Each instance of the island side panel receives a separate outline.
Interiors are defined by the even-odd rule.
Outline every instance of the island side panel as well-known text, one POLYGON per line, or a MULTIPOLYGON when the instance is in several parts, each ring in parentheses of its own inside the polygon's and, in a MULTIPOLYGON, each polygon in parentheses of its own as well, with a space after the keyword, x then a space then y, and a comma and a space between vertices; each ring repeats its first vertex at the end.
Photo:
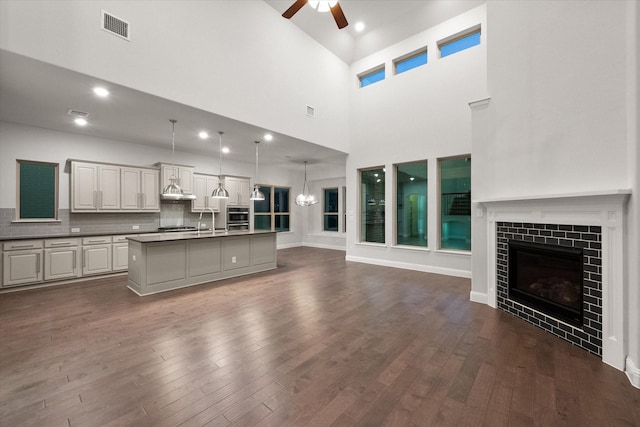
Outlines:
POLYGON ((221 239, 205 239, 203 240, 197 240, 189 241, 188 250, 188 273, 190 279, 211 281, 220 279, 222 268, 222 246, 221 239))
POLYGON ((274 269, 277 265, 277 253, 276 238, 274 234, 270 234, 266 235, 256 235, 252 236, 251 251, 251 262, 252 266, 261 266, 267 264, 271 265, 274 269))

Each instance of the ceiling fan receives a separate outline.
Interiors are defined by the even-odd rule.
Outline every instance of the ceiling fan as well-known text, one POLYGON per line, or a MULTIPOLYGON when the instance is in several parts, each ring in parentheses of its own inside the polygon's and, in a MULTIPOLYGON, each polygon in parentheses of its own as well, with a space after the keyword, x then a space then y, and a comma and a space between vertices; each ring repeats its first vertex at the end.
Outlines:
POLYGON ((330 10, 339 29, 345 28, 348 24, 347 20, 338 1, 324 1, 302 0, 297 0, 281 15, 285 18, 289 19, 295 15, 304 5, 308 3, 315 9, 317 8, 320 12, 330 10))

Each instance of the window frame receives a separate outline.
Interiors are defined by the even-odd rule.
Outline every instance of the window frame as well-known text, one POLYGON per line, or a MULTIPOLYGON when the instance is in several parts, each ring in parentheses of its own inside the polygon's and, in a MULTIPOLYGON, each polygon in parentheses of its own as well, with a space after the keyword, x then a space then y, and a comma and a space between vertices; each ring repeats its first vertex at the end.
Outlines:
MULTIPOLYGON (((442 161, 467 159, 472 160, 471 153, 467 154, 438 158, 437 161, 437 201, 438 205, 437 212, 437 247, 439 251, 447 251, 471 254, 473 248, 467 249, 457 249, 447 248, 442 246, 443 232, 443 215, 442 184, 442 161)), ((472 187, 471 189, 471 164, 469 167, 469 193, 471 198, 472 187)), ((469 222, 471 225, 472 216, 470 211, 469 214, 469 222)), ((471 240, 471 233, 469 237, 471 240)))
POLYGON ((323 200, 322 201, 323 210, 322 217, 322 226, 323 232, 334 233, 340 233, 340 197, 339 187, 327 187, 322 189, 323 200), (336 210, 331 212, 325 211, 326 203, 327 191, 332 191, 330 190, 335 190, 336 194, 336 200, 337 204, 336 206, 336 210), (326 224, 325 219, 329 216, 335 216, 337 223, 337 230, 330 230, 326 229, 326 224))
POLYGON ((383 62, 383 64, 379 65, 361 73, 357 74, 359 85, 360 89, 361 88, 367 87, 386 79, 386 66, 383 62), (365 84, 364 85, 362 81, 377 74, 382 72, 382 78, 365 84))
MULTIPOLYGON (((269 212, 257 212, 253 208, 253 225, 255 231, 255 220, 257 216, 265 216, 270 218, 270 231, 275 232, 291 232, 291 187, 285 186, 262 184, 257 184, 259 188, 270 188, 269 212), (289 210, 286 212, 275 212, 275 189, 287 189, 287 194, 289 210), (289 220, 289 225, 287 230, 275 230, 276 216, 287 216, 289 220)), ((261 228, 257 230, 267 230, 261 228)))
MULTIPOLYGON (((387 246, 386 231, 386 200, 384 204, 377 203, 382 206, 383 220, 383 242, 374 242, 363 240, 363 235, 362 230, 363 226, 362 222, 363 218, 363 204, 365 207, 369 201, 363 200, 362 183, 362 173, 375 170, 381 170, 386 175, 386 165, 378 165, 378 166, 362 168, 357 169, 358 175, 358 184, 359 188, 358 195, 358 217, 357 221, 358 225, 358 232, 357 230, 358 237, 357 242, 361 244, 387 246)), ((383 186, 384 195, 385 199, 380 199, 384 201, 387 197, 386 190, 386 176, 383 186)))
POLYGON ((15 219, 11 222, 29 222, 33 223, 37 222, 41 223, 48 222, 60 222, 59 215, 59 173, 60 167, 59 163, 30 160, 20 159, 16 159, 16 198, 15 219), (23 191, 21 177, 21 164, 34 164, 38 165, 49 166, 53 168, 54 181, 53 184, 54 188, 53 201, 53 217, 31 218, 21 218, 22 213, 21 196, 23 191))
POLYGON ((429 235, 429 171, 430 163, 429 159, 417 160, 393 164, 394 178, 394 216, 393 239, 394 246, 422 250, 428 250, 430 247, 430 243, 432 240, 429 235), (400 167, 412 164, 424 164, 426 169, 425 184, 425 211, 424 226, 426 237, 426 245, 417 245, 402 243, 398 243, 398 221, 399 217, 398 208, 398 203, 400 195, 398 193, 398 169, 400 167))
POLYGON ((437 45, 439 56, 441 59, 469 49, 473 47, 478 46, 482 43, 482 31, 481 26, 482 25, 478 24, 474 26, 437 41, 437 45), (480 39, 477 44, 467 47, 463 49, 452 52, 443 56, 442 53, 442 48, 470 36, 475 34, 479 34, 480 39))
POLYGON ((426 45, 409 53, 404 55, 397 58, 392 61, 393 65, 394 75, 398 75, 417 68, 424 66, 428 64, 428 49, 426 45), (398 71, 398 66, 418 57, 423 55, 425 56, 425 62, 411 67, 401 71, 398 71))

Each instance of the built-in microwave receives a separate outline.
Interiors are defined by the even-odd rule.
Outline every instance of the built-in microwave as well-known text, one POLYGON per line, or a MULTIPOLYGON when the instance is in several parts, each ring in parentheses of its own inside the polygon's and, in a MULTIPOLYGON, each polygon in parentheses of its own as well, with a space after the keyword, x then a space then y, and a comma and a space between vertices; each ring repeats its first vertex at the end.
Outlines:
POLYGON ((245 230, 249 229, 249 207, 227 207, 227 229, 230 231, 245 230))

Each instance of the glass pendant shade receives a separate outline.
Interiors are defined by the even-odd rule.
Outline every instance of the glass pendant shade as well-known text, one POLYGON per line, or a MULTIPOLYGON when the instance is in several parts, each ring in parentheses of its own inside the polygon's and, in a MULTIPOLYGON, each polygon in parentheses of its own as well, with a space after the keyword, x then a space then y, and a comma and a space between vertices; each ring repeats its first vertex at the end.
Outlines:
POLYGON ((310 191, 307 181, 307 176, 306 169, 307 161, 305 161, 305 176, 304 180, 302 193, 297 196, 295 201, 297 205, 302 206, 308 206, 313 205, 318 203, 319 201, 310 191))
POLYGON ((221 199, 228 199, 229 195, 228 191, 223 187, 222 182, 222 136, 225 132, 219 131, 219 173, 218 180, 219 178, 218 188, 214 189, 211 195, 212 198, 221 199))
POLYGON ((255 141, 256 152, 255 157, 256 155, 256 162, 254 182, 254 186, 250 196, 249 200, 259 200, 257 201, 265 200, 265 196, 259 189, 257 182, 258 178, 258 174, 259 148, 258 148, 260 141, 255 141))

